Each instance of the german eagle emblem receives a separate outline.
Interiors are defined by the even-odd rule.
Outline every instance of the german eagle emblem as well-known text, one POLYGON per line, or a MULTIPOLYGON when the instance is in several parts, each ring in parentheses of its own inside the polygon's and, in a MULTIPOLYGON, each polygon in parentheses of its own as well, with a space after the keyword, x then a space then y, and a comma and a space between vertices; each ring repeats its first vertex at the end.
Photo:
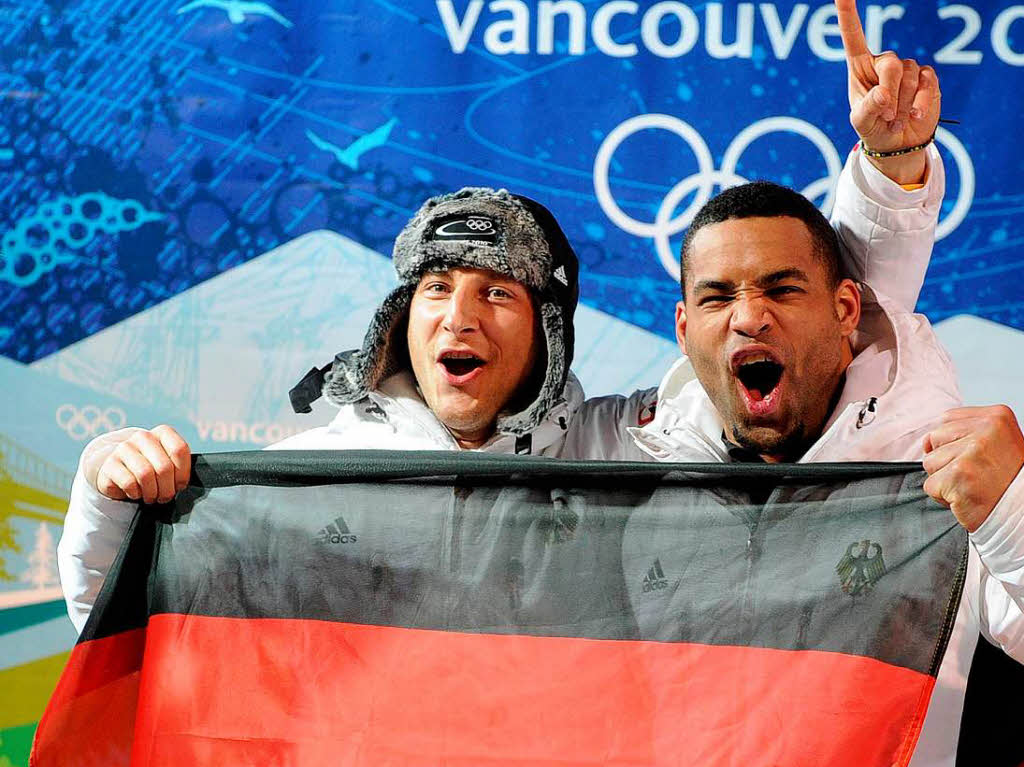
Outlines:
POLYGON ((880 544, 867 540, 851 543, 836 567, 842 590, 852 596, 870 593, 874 585, 887 572, 880 544))
POLYGON ((538 527, 546 544, 559 544, 574 539, 579 521, 579 515, 569 507, 567 497, 552 494, 552 508, 539 521, 538 527))

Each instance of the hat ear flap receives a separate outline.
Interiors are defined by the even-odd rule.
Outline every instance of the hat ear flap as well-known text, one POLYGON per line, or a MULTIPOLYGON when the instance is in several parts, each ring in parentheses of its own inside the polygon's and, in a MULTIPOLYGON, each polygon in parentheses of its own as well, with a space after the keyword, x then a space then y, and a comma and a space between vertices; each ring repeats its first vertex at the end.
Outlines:
POLYGON ((328 401, 337 406, 356 402, 378 387, 383 380, 405 366, 407 361, 406 340, 395 336, 404 328, 415 285, 401 285, 387 296, 372 318, 360 350, 343 353, 336 356, 331 369, 325 376, 323 394, 328 401))
POLYGON ((536 398, 525 408, 514 414, 505 414, 499 417, 496 425, 499 432, 517 435, 529 433, 537 427, 562 395, 567 375, 565 339, 565 327, 562 310, 556 303, 546 302, 541 307, 541 325, 545 342, 547 363, 544 377, 536 398))

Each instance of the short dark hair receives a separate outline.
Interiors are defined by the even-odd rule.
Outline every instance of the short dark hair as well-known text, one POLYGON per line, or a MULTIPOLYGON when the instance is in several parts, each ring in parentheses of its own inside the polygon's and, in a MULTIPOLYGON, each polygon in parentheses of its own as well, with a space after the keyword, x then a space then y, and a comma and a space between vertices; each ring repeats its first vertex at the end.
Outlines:
POLYGON ((727 189, 706 203, 698 212, 685 235, 680 254, 680 285, 684 298, 687 268, 687 258, 695 236, 703 227, 733 219, 760 217, 791 217, 802 221, 811 235, 815 253, 825 266, 830 285, 835 288, 844 276, 839 239, 831 224, 811 201, 792 189, 767 181, 756 181, 727 189))

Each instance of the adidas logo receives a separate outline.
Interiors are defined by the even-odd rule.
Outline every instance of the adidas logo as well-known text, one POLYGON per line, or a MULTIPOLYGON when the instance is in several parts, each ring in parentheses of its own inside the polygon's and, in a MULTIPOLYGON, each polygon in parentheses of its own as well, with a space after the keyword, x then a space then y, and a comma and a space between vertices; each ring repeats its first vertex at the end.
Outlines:
POLYGON ((553 273, 554 278, 556 279, 564 285, 568 287, 568 279, 565 270, 564 266, 559 266, 553 273))
POLYGON ((643 593, 648 593, 657 590, 661 590, 668 587, 668 581, 665 576, 659 559, 656 559, 647 574, 643 580, 643 593))
POLYGON ((338 544, 353 543, 357 541, 357 536, 350 531, 344 519, 340 516, 317 533, 317 540, 322 543, 338 544))

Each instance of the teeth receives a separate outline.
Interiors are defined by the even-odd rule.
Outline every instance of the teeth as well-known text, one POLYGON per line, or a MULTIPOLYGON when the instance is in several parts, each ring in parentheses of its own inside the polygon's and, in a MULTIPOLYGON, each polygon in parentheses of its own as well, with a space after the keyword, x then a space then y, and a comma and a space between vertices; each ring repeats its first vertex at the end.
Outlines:
POLYGON ((745 358, 740 364, 743 366, 763 362, 775 362, 771 356, 767 354, 758 354, 745 358))
POLYGON ((475 354, 468 352, 447 352, 442 355, 442 359, 480 359, 475 354))

